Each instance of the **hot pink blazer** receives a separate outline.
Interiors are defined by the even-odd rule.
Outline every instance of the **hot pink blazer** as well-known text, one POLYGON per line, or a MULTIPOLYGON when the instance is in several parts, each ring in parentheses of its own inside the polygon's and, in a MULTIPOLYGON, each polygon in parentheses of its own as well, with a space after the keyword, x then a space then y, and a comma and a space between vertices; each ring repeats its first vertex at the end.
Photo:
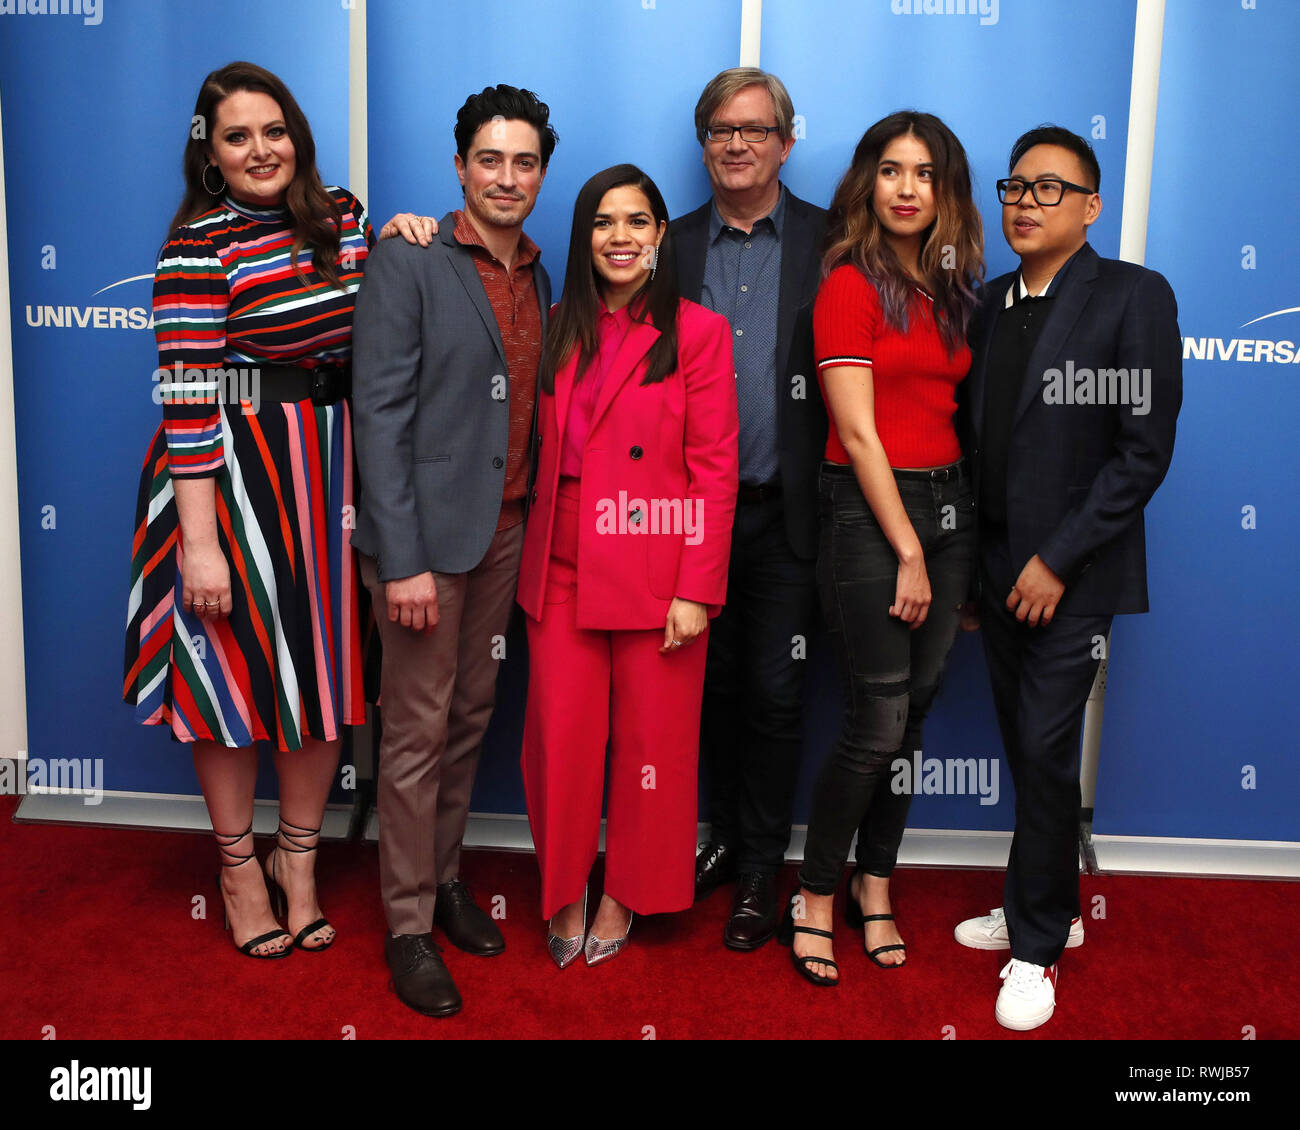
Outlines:
MULTIPOLYGON (((662 382, 642 387, 646 356, 660 332, 649 324, 633 323, 600 389, 584 454, 580 488, 581 515, 578 553, 577 626, 602 630, 662 628, 673 596, 706 604, 714 617, 725 601, 732 527, 738 484, 738 415, 730 327, 723 317, 683 298, 678 308, 678 368, 662 382)), ((560 455, 577 365, 576 355, 556 375, 554 394, 538 393, 538 471, 526 530, 518 588, 518 602, 532 619, 543 618, 560 455)))

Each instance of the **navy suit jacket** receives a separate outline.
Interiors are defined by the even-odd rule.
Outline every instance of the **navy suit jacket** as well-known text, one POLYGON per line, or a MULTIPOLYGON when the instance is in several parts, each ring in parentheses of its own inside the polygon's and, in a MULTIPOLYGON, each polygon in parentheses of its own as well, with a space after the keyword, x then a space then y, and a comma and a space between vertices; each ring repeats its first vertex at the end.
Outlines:
MULTIPOLYGON (((1008 451, 1008 540, 1016 572, 1036 553, 1067 585, 1057 615, 1097 615, 1148 611, 1144 510, 1170 465, 1182 392, 1182 352, 1175 296, 1162 275, 1132 263, 1101 258, 1085 243, 1061 283, 1028 364, 1015 413, 1008 451), (1103 388, 1111 379, 1103 369, 1146 372, 1147 411, 1134 411, 1134 404, 1051 403, 1070 377, 1071 388, 1088 382, 1087 369, 1103 388)), ((977 493, 979 488, 987 363, 994 330, 1016 271, 993 280, 985 288, 971 334, 973 361, 962 407, 970 430, 965 449, 971 454, 977 493)), ((983 598, 1004 600, 1007 594, 985 594, 983 598)))
MULTIPOLYGON (((820 264, 827 212, 787 192, 781 243, 781 270, 776 353, 779 460, 787 535, 794 554, 808 561, 816 558, 818 538, 818 475, 826 444, 827 419, 817 380, 813 353, 812 308, 821 279, 820 264)), ((712 201, 670 223, 681 296, 699 304, 702 299, 712 201)))

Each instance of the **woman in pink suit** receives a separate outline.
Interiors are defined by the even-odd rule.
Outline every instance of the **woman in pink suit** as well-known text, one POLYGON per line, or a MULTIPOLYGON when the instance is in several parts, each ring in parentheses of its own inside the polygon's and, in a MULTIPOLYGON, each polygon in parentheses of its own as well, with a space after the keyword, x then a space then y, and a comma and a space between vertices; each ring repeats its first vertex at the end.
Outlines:
POLYGON ((738 475, 738 422, 730 330, 724 318, 678 296, 663 198, 651 179, 633 165, 618 165, 593 176, 576 200, 563 296, 548 326, 538 404, 538 471, 521 564, 518 599, 527 616, 531 671, 521 760, 531 828, 539 859, 550 954, 562 969, 584 952, 589 966, 617 955, 626 940, 633 915, 677 911, 692 905, 696 827, 698 735, 708 624, 723 606, 738 475), (607 741, 610 745, 604 892, 586 941, 586 883, 598 848, 607 741))

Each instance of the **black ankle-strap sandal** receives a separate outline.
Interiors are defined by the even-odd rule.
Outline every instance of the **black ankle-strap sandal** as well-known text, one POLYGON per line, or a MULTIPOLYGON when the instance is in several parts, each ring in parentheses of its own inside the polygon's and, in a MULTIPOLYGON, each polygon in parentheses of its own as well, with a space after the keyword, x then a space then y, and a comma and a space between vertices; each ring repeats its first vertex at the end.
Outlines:
MULTIPOLYGON (((308 829, 290 824, 281 818, 277 832, 277 849, 298 853, 316 852, 318 845, 304 846, 300 841, 319 836, 320 829, 308 829)), ((327 949, 335 942, 333 937, 322 944, 310 947, 303 944, 311 935, 323 929, 333 929, 328 920, 322 916, 299 931, 293 938, 294 946, 306 953, 318 953, 327 949)), ((271 869, 268 880, 273 886, 281 914, 287 916, 287 893, 276 877, 275 855, 273 851, 271 869)))
MULTIPOLYGON (((256 857, 252 850, 246 855, 237 854, 231 850, 241 839, 252 834, 252 823, 244 832, 233 834, 214 832, 222 857, 221 864, 222 869, 240 867, 256 857), (235 861, 228 862, 226 856, 235 861)), ((253 952, 258 946, 290 936, 286 930, 278 929, 257 936, 236 947, 244 955, 261 960, 288 957, 292 946, 285 946, 278 951, 263 953, 253 952)), ((217 887, 222 899, 224 928, 229 931, 231 926, 221 884, 221 871, 216 876, 217 887)))

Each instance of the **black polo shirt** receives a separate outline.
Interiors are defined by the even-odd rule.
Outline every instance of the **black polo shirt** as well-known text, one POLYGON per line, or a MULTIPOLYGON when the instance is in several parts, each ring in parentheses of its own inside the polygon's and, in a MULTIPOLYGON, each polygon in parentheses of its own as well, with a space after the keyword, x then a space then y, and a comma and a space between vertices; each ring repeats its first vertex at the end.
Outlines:
POLYGON ((991 341, 986 372, 981 451, 980 507, 982 524, 996 531, 1005 529, 1007 522, 1007 484, 1010 438, 1018 404, 1023 390, 1029 359, 1054 305, 1054 298, 1078 252, 1057 271, 1041 295, 1029 296, 1019 271, 1008 290, 1004 306, 998 314, 991 341))

